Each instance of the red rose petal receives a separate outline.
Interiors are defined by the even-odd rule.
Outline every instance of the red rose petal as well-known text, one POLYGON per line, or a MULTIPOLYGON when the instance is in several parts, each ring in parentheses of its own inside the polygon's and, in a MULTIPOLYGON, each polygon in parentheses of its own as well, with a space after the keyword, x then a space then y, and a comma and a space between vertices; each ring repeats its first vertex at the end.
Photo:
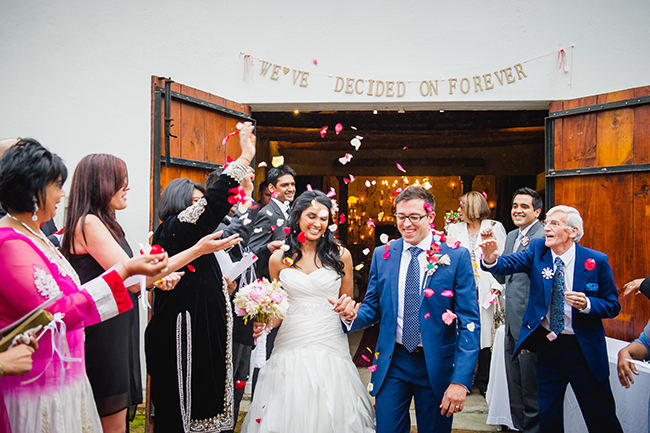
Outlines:
POLYGON ((165 252, 165 251, 159 244, 155 244, 151 246, 150 254, 160 254, 165 252))
POLYGON ((432 289, 428 288, 423 291, 423 292, 426 297, 431 297, 434 293, 434 291, 432 289))
POLYGON ((256 421, 259 425, 261 422, 261 418, 257 418, 256 421))
POLYGON ((300 232, 302 233, 298 234, 297 239, 300 243, 304 244, 305 243, 307 239, 306 238, 306 233, 304 232, 300 232))
POLYGON ((195 272, 195 270, 194 266, 193 266, 190 264, 188 264, 187 267, 190 272, 195 272))
POLYGON ((289 234, 291 230, 290 227, 284 227, 283 230, 286 234, 289 234))
POLYGON ((390 256, 390 252, 388 250, 384 252, 382 256, 383 256, 383 258, 387 260, 390 256))
POLYGON ((235 388, 237 389, 241 389, 245 388, 246 384, 246 381, 238 380, 239 381, 235 381, 235 388))
POLYGON ((344 224, 345 222, 345 214, 343 213, 341 213, 339 219, 339 224, 344 224))
POLYGON ((328 126, 323 126, 320 131, 320 134, 323 139, 328 129, 328 126))

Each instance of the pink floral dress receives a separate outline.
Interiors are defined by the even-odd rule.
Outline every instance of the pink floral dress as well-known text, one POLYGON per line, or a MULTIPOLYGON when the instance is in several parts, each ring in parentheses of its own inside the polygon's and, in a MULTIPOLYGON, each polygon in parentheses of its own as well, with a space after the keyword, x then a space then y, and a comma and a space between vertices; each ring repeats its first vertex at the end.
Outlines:
POLYGON ((0 418, 8 419, 14 433, 47 432, 102 432, 101 425, 94 401, 91 387, 85 372, 83 327, 106 320, 132 308, 131 300, 117 271, 111 270, 83 285, 79 284, 77 275, 64 258, 44 249, 13 228, 0 228, 0 328, 9 325, 48 300, 53 301, 46 309, 57 317, 56 330, 48 330, 39 341, 39 347, 33 354, 33 368, 26 376, 5 376, 0 379, 0 386, 6 407, 6 413, 0 406, 0 418))

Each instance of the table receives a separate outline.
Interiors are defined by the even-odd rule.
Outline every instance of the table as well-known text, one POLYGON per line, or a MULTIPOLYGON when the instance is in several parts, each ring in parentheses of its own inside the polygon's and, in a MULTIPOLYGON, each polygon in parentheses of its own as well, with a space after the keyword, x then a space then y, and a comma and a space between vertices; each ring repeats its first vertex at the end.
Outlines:
MULTIPOLYGON (((610 384, 616 404, 616 411, 618 418, 625 433, 648 433, 648 425, 650 389, 650 368, 638 368, 640 375, 635 377, 635 383, 628 389, 621 386, 618 380, 617 371, 618 351, 629 343, 606 337, 606 341, 610 371, 610 384)), ((514 429, 511 419, 505 368, 504 340, 505 336, 505 326, 501 326, 496 332, 490 371, 490 377, 486 397, 489 407, 487 424, 494 425, 504 425, 514 429)), ((564 424, 566 433, 587 433, 588 431, 574 393, 569 385, 565 396, 564 407, 564 424)))

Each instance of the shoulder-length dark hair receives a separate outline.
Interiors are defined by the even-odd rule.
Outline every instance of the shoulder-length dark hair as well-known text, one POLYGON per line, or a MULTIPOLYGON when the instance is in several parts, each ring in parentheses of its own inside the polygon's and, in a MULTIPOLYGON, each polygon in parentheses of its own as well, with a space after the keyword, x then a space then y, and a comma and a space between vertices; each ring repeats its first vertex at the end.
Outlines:
POLYGON ((84 226, 86 215, 92 214, 98 217, 103 223, 118 243, 126 236, 122 228, 116 220, 115 213, 110 207, 111 199, 120 189, 128 184, 128 174, 126 164, 123 160, 115 156, 107 154, 91 154, 84 157, 76 167, 72 179, 65 222, 63 239, 61 247, 63 254, 69 257, 74 251, 75 228, 80 222, 82 238, 86 241, 84 226))
MULTIPOLYGON (((313 200, 324 205, 328 210, 328 224, 332 224, 332 200, 321 191, 315 190, 313 191, 304 191, 293 203, 290 212, 288 225, 291 230, 285 241, 289 245, 289 249, 285 251, 283 257, 290 257, 297 263, 302 257, 301 243, 296 239, 301 231, 299 225, 300 217, 305 210, 310 207, 313 200)), ((324 233, 317 243, 316 250, 316 254, 320 260, 323 266, 331 268, 341 276, 345 276, 344 265, 341 259, 341 255, 340 244, 329 229, 327 227, 324 233)), ((313 260, 316 262, 316 255, 313 260)))
POLYGON ((188 207, 192 204, 192 196, 195 188, 205 194, 205 190, 202 185, 187 178, 176 178, 169 182, 161 194, 159 208, 159 217, 161 221, 165 221, 168 217, 176 215, 188 207))
POLYGON ((36 140, 31 138, 23 138, 7 150, 0 161, 0 204, 7 212, 33 212, 35 203, 41 206, 45 205, 46 199, 46 189, 49 184, 59 181, 63 184, 67 177, 67 170, 61 158, 57 155, 49 151, 36 140))

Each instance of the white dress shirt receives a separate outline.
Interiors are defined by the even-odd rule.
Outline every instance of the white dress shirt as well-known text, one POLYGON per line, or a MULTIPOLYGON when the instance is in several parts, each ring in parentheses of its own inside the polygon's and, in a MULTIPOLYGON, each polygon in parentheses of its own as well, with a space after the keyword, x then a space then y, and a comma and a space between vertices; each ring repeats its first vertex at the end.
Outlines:
MULTIPOLYGON (((396 338, 397 343, 402 344, 403 315, 406 277, 408 268, 411 258, 411 253, 407 250, 415 245, 423 251, 418 255, 418 260, 420 267, 420 290, 422 290, 421 283, 423 282, 427 264, 426 257, 426 251, 430 249, 433 235, 430 231, 429 233, 421 242, 416 245, 409 244, 405 240, 403 243, 403 248, 400 262, 398 282, 398 302, 397 315, 396 338)), ((419 346, 421 346, 421 335, 419 346)))
POLYGON ((288 212, 289 210, 289 206, 284 203, 273 197, 270 199, 275 202, 278 205, 282 212, 285 218, 285 221, 288 220, 289 216, 288 212))

